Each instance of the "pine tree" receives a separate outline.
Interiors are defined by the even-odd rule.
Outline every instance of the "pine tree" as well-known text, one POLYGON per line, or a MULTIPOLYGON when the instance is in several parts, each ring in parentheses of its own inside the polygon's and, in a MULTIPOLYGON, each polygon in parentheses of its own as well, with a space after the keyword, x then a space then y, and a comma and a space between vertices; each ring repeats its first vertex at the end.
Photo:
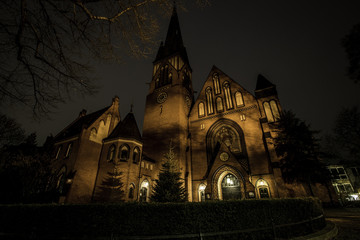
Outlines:
POLYGON ((100 195, 101 197, 100 201, 113 202, 120 202, 124 201, 124 197, 123 184, 121 180, 121 178, 122 172, 121 172, 115 167, 113 172, 108 172, 108 177, 103 180, 101 186, 99 187, 101 191, 100 195))
POLYGON ((159 178, 155 181, 155 185, 151 199, 152 201, 159 202, 183 202, 187 200, 187 194, 180 176, 181 174, 178 169, 178 162, 176 159, 175 154, 173 148, 171 140, 169 146, 169 150, 164 156, 164 163, 162 164, 162 168, 159 174, 159 178))

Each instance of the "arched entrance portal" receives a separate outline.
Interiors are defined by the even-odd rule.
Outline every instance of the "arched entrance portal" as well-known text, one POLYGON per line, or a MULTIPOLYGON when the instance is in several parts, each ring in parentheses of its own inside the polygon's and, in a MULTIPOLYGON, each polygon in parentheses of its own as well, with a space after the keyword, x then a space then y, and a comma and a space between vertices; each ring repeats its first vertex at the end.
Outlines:
POLYGON ((139 196, 140 198, 140 202, 145 202, 149 201, 148 197, 149 193, 149 182, 146 180, 144 180, 141 185, 140 188, 140 192, 139 196))
POLYGON ((228 173, 222 180, 221 185, 222 199, 224 200, 241 199, 241 190, 239 181, 237 177, 230 173, 228 173))

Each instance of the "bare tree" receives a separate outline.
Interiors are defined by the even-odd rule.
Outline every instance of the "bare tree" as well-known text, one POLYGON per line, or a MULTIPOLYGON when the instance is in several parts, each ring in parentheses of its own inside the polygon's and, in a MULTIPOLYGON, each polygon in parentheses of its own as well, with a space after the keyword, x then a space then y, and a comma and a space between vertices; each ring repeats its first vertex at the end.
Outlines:
MULTIPOLYGON (((20 102, 32 108, 34 115, 39 116, 47 115, 61 102, 65 101, 74 94, 94 94, 97 88, 88 73, 90 64, 89 58, 120 61, 120 57, 124 52, 137 56, 149 54, 154 42, 153 37, 158 30, 156 16, 169 12, 174 2, 167 0, 130 0, 126 1, 112 0, 0 0, 0 100, 3 105, 9 102, 20 102)), ((202 3, 207 1, 197 0, 202 3)))

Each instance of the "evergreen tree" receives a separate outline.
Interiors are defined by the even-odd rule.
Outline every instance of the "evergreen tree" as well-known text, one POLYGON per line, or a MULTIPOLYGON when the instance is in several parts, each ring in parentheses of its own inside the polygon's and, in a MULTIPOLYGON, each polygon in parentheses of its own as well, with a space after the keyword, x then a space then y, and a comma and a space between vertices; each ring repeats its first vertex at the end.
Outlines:
POLYGON ((178 169, 178 162, 176 159, 175 155, 171 141, 170 141, 168 153, 165 154, 164 159, 164 163, 162 164, 162 168, 159 174, 159 178, 155 181, 155 185, 151 199, 152 201, 159 202, 183 202, 187 200, 187 194, 180 176, 181 174, 178 169))
POLYGON ((281 119, 278 124, 277 137, 274 139, 275 149, 280 159, 282 174, 286 183, 293 183, 295 182, 305 184, 308 188, 311 195, 314 196, 314 195, 311 185, 313 183, 322 183, 327 186, 329 179, 329 173, 323 164, 319 160, 320 151, 319 150, 319 145, 317 144, 317 140, 314 135, 316 132, 310 130, 310 126, 296 117, 295 114, 290 111, 284 111, 281 119))
POLYGON ((113 172, 108 172, 108 176, 103 180, 101 186, 99 187, 101 191, 99 195, 100 196, 100 201, 113 202, 120 202, 124 201, 124 197, 123 184, 121 180, 121 176, 122 174, 117 167, 115 167, 113 172))

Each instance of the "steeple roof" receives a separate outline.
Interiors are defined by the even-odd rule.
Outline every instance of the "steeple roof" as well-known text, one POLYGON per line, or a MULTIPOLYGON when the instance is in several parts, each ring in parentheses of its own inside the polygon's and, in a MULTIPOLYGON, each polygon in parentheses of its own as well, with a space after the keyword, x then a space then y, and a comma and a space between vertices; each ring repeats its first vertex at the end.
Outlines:
POLYGON ((122 138, 135 140, 142 141, 141 135, 133 113, 131 110, 126 116, 123 121, 119 122, 112 132, 106 139, 122 138))
POLYGON ((272 87, 276 86, 272 83, 262 75, 260 74, 259 73, 257 80, 256 89, 254 90, 259 90, 271 87, 272 87))
POLYGON ((187 54, 186 49, 184 46, 181 33, 179 21, 177 13, 176 6, 174 6, 172 14, 170 21, 166 38, 165 43, 161 42, 159 49, 154 62, 156 62, 166 57, 168 57, 174 54, 178 54, 183 58, 184 62, 189 63, 187 54))

